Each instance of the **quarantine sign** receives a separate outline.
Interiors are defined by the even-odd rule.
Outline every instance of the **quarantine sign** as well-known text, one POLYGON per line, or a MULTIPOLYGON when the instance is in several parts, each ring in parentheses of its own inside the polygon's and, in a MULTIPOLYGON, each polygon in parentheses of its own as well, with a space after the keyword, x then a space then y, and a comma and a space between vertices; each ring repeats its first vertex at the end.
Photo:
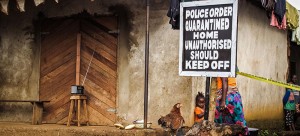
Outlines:
POLYGON ((236 43, 237 29, 237 12, 238 0, 212 0, 210 1, 203 1, 185 2, 181 3, 180 8, 180 38, 179 61, 179 75, 184 76, 196 76, 219 77, 236 77, 236 53, 237 47, 236 43))

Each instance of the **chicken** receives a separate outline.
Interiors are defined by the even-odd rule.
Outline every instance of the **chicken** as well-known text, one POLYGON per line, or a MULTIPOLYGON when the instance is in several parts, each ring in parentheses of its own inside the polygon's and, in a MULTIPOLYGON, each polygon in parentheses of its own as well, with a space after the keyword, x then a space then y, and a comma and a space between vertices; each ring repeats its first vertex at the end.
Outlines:
POLYGON ((178 103, 174 105, 170 113, 165 116, 163 116, 158 120, 158 124, 162 126, 163 127, 165 131, 167 131, 171 132, 172 135, 176 135, 178 131, 183 125, 184 121, 185 122, 183 117, 181 115, 180 109, 182 106, 182 104, 178 103))

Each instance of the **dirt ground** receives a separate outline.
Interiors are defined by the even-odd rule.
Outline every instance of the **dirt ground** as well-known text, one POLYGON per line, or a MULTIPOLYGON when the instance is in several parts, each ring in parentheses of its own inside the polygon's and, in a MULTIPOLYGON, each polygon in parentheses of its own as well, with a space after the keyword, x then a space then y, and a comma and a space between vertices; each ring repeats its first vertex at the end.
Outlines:
POLYGON ((159 128, 151 129, 142 129, 122 130, 112 126, 80 126, 82 127, 73 126, 67 127, 66 125, 48 124, 36 125, 32 125, 29 123, 4 122, 3 122, 0 122, 0 136, 160 136, 169 135, 163 131, 163 130, 159 128))
MULTIPOLYGON (((163 131, 164 130, 160 128, 144 129, 140 129, 122 130, 112 126, 80 126, 82 127, 72 126, 68 127, 65 125, 53 124, 31 125, 31 123, 11 122, 0 122, 0 136, 171 136, 168 133, 163 131)), ((271 133, 271 131, 261 130, 260 134, 258 135, 265 136, 298 136, 300 135, 300 131, 282 131, 276 134, 277 133, 271 133)))

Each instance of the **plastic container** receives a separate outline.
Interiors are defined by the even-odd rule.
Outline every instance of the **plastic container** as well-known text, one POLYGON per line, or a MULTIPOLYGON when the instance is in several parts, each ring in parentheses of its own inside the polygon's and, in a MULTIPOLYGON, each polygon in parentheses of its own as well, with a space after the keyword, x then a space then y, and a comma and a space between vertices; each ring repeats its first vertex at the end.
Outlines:
MULTIPOLYGON (((135 128, 144 128, 144 123, 135 123, 134 126, 135 124, 135 128)), ((147 128, 151 128, 152 123, 147 123, 147 128)))
MULTIPOLYGON (((144 120, 137 120, 132 123, 135 125, 135 128, 144 128, 144 120)), ((147 124, 147 128, 151 128, 152 123, 148 122, 147 124)))
POLYGON ((71 88, 71 94, 83 94, 84 92, 84 87, 82 86, 76 85, 72 85, 71 88))
POLYGON ((259 129, 255 128, 248 128, 249 134, 251 136, 258 136, 258 133, 259 129))

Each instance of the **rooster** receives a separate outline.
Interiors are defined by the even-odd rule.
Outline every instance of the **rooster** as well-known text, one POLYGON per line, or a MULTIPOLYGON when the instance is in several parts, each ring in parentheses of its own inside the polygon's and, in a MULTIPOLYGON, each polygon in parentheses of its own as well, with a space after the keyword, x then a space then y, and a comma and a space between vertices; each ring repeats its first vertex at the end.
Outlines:
POLYGON ((185 122, 183 117, 181 115, 180 109, 182 106, 182 104, 178 103, 174 105, 170 113, 165 116, 163 116, 158 120, 158 124, 162 126, 163 127, 165 131, 170 131, 172 135, 176 135, 178 131, 183 125, 184 121, 185 122))

